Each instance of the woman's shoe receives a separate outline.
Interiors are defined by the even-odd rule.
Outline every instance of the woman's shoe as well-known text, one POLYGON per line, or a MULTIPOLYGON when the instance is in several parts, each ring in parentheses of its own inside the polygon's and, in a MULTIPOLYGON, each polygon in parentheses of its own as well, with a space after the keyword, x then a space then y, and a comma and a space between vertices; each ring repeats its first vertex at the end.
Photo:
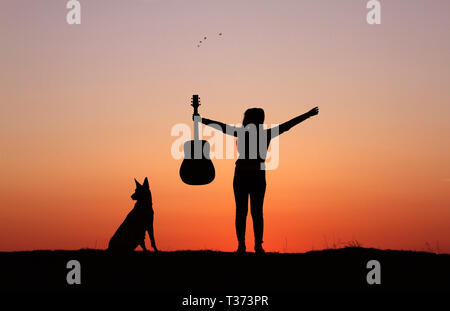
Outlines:
POLYGON ((265 251, 260 243, 259 245, 255 245, 255 253, 258 254, 264 254, 265 252, 265 251))
POLYGON ((236 253, 246 253, 246 246, 241 244, 238 246, 238 250, 237 248, 236 253))

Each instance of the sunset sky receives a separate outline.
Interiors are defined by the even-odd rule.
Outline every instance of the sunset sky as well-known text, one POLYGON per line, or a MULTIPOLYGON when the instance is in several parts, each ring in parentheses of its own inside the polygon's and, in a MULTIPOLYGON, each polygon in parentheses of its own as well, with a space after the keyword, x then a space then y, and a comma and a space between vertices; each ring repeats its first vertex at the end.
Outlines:
MULTIPOLYGON (((0 12, 0 251, 52 249, 106 248, 109 239, 133 206, 134 177, 141 181, 148 175, 154 203, 156 243, 161 250, 202 249, 233 251, 237 246, 234 228, 235 209, 232 185, 235 160, 213 159, 217 178, 207 186, 187 186, 179 177, 180 160, 172 158, 171 147, 176 138, 171 135, 172 126, 182 123, 192 126, 190 100, 192 93, 201 95, 201 116, 230 123, 241 123, 245 108, 264 107, 267 123, 280 123, 319 105, 320 116, 308 120, 280 137, 280 167, 267 173, 267 189, 264 207, 265 223, 264 246, 266 251, 301 252, 343 245, 355 239, 365 247, 450 252, 450 0, 383 0, 381 25, 367 25, 366 0, 290 0, 280 1, 248 0, 127 0, 80 0, 82 7, 82 25, 67 25, 65 0, 4 0, 0 12), (205 35, 208 39, 198 49, 197 44, 205 35)), ((253 232, 249 216, 247 228, 247 247, 253 247, 253 232)))

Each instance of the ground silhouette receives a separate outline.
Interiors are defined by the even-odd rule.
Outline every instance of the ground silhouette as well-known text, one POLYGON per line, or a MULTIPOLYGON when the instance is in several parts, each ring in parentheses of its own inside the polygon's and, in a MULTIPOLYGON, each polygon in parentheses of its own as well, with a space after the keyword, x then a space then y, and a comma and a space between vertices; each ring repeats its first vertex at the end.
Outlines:
POLYGON ((242 254, 208 251, 142 252, 116 253, 100 250, 56 251, 0 252, 1 291, 58 291, 67 292, 78 291, 143 291, 154 294, 188 295, 190 293, 202 293, 236 295, 319 292, 363 292, 418 291, 450 291, 450 255, 421 252, 384 250, 361 248, 347 248, 291 254, 269 253, 260 255, 252 253, 242 254), (367 262, 374 259, 381 263, 381 285, 368 285, 366 279, 368 271, 366 267, 367 262), (81 263, 81 285, 67 285, 66 276, 69 270, 66 266, 67 262, 74 259, 81 263))

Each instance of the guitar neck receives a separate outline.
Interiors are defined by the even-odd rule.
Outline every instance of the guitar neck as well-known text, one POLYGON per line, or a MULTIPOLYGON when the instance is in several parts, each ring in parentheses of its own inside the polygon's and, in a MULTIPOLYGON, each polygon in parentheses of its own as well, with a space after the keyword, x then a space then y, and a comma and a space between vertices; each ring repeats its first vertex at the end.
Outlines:
POLYGON ((195 116, 194 119, 194 140, 199 140, 199 130, 200 116, 195 116))
POLYGON ((191 105, 194 109, 194 140, 199 140, 199 123, 201 119, 201 118, 198 112, 198 108, 200 105, 199 100, 199 96, 197 95, 193 95, 192 98, 192 105, 191 105))

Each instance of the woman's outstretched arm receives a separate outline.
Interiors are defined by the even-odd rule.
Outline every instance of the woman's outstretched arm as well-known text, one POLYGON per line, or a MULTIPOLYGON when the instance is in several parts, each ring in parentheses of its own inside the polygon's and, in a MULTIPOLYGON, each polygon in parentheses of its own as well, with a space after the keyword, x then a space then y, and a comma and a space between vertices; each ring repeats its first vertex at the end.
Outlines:
POLYGON ((319 111, 319 107, 315 107, 309 111, 290 120, 279 125, 278 133, 272 129, 271 134, 272 137, 279 135, 285 132, 307 119, 313 116, 318 115, 319 111))
POLYGON ((217 121, 205 118, 200 117, 200 115, 195 116, 193 114, 193 118, 197 117, 200 118, 200 122, 206 125, 214 128, 221 131, 225 134, 226 134, 237 137, 239 129, 238 127, 233 126, 217 121))

